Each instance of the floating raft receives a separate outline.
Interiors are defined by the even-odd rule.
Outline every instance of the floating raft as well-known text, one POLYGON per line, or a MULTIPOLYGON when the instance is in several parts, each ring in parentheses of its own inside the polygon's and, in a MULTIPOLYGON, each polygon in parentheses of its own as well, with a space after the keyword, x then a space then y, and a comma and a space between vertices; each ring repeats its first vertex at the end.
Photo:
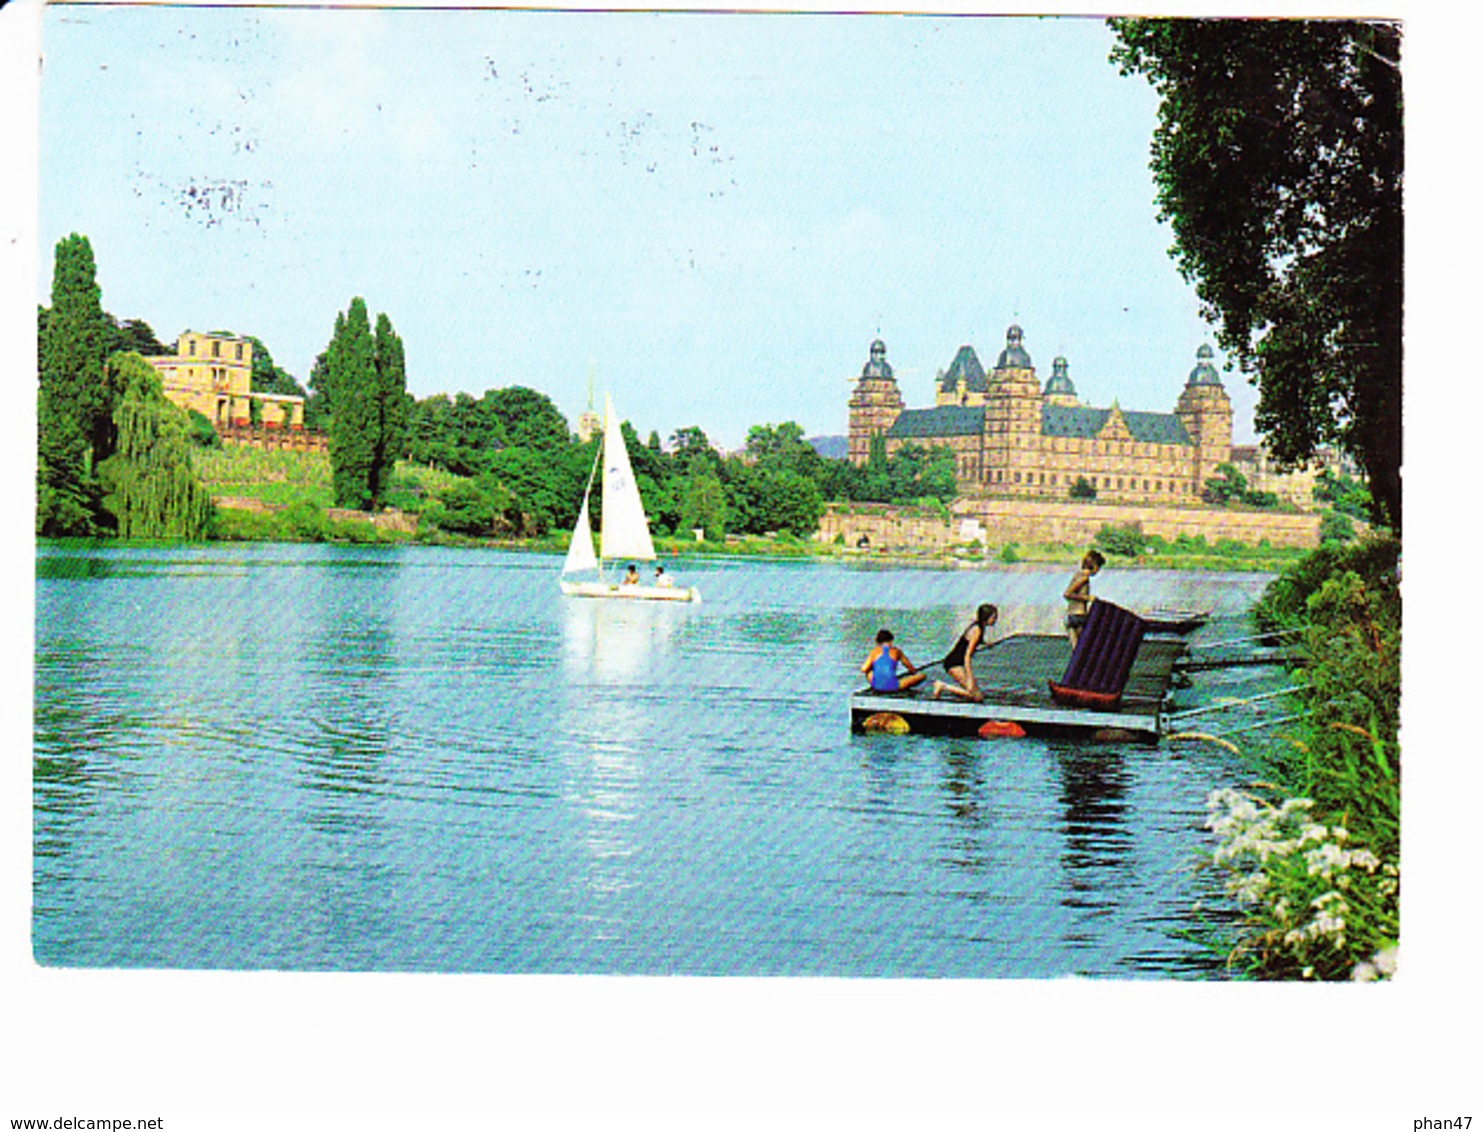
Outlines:
POLYGON ((939 700, 930 699, 931 679, 904 693, 880 694, 864 688, 850 696, 851 729, 862 730, 865 719, 878 713, 892 713, 904 719, 913 733, 975 735, 988 720, 1017 723, 1030 733, 1065 733, 1092 737, 1098 732, 1125 732, 1136 738, 1156 741, 1161 731, 1163 709, 1176 661, 1187 649, 1181 640, 1143 637, 1116 710, 1098 710, 1055 703, 1047 683, 1061 680, 1072 652, 1067 637, 1036 634, 1017 634, 987 645, 974 656, 974 670, 984 701, 976 703, 944 694, 939 700))
POLYGON ((1208 622, 1210 614, 1207 610, 1172 609, 1160 607, 1149 610, 1141 615, 1148 633, 1169 634, 1186 634, 1208 622))

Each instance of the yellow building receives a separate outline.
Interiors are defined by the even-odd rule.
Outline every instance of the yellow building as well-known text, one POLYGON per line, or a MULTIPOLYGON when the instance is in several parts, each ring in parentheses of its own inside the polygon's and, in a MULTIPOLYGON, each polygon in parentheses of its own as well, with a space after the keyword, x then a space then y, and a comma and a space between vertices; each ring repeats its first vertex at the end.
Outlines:
POLYGON ((178 406, 201 413, 221 432, 252 427, 252 402, 258 403, 260 424, 267 429, 303 429, 304 398, 297 396, 253 392, 251 388, 252 343, 245 339, 222 335, 197 333, 187 330, 178 337, 176 354, 146 358, 160 374, 166 397, 178 406))
POLYGON ((935 406, 923 409, 906 409, 885 354, 884 342, 875 341, 849 401, 849 459, 858 464, 867 461, 873 437, 880 436, 887 456, 909 443, 951 448, 960 492, 970 495, 1013 495, 1041 499, 1067 499, 1077 481, 1084 478, 1101 500, 1158 505, 1196 503, 1217 466, 1230 460, 1232 409, 1207 346, 1202 346, 1172 414, 1125 410, 1114 401, 1108 409, 1080 404, 1065 358, 1055 358, 1050 379, 1042 389, 1018 326, 1011 326, 993 371, 985 371, 971 346, 962 347, 947 370, 938 374, 935 406))

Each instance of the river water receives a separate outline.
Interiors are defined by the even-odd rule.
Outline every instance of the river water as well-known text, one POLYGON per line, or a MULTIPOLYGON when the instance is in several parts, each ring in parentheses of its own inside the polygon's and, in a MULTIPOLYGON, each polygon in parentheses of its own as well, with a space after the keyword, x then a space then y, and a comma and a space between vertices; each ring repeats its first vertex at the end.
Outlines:
MULTIPOLYGON (((1246 777, 1238 756, 1213 743, 1124 745, 1033 739, 991 741, 850 734, 846 698, 879 626, 921 664, 944 653, 980 601, 1002 607, 997 633, 1058 631, 1068 570, 1038 567, 946 568, 679 558, 670 569, 704 596, 694 607, 562 598, 556 557, 477 550, 264 545, 127 549, 53 544, 38 550, 34 763, 34 957, 45 966, 731 975, 1203 978, 1220 974, 1182 934, 1212 880, 1195 869, 1206 793, 1246 777)), ((1216 617, 1193 640, 1244 636, 1243 614, 1269 578, 1253 575, 1118 570, 1114 562, 1094 582, 1097 594, 1135 609, 1160 604, 1213 608, 1216 617)), ((1178 707, 1257 692, 1274 675, 1241 670, 1197 675, 1178 707)))

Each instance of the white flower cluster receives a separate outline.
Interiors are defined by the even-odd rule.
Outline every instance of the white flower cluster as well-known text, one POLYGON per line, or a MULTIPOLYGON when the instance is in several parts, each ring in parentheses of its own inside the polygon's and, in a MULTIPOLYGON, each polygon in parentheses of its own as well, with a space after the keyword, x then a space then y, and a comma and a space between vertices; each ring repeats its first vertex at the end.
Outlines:
POLYGON ((1306 925, 1287 931, 1283 941, 1289 945, 1299 945, 1303 943, 1313 943, 1325 940, 1341 950, 1345 945, 1344 930, 1346 926, 1345 918, 1349 913, 1349 908, 1341 893, 1331 890, 1310 902, 1316 914, 1306 925))
POLYGON ((1356 965, 1351 975, 1354 982, 1367 982, 1392 977, 1397 969, 1398 953, 1397 947, 1391 947, 1380 951, 1370 958, 1356 965))
POLYGON ((1228 788, 1212 792, 1206 803, 1208 815, 1206 827, 1222 841, 1214 855, 1215 864, 1229 866, 1252 860, 1263 865, 1271 856, 1284 857, 1301 849, 1304 845, 1324 841, 1329 834, 1325 826, 1306 821, 1313 802, 1304 798, 1288 799, 1278 808, 1255 800, 1237 790, 1228 788))
MULTIPOLYGON (((1328 826, 1312 819, 1313 800, 1304 798, 1288 799, 1277 807, 1234 789, 1221 789, 1208 796, 1206 826, 1218 839, 1212 862, 1229 873, 1225 891, 1243 904, 1269 903, 1284 945, 1302 951, 1313 945, 1342 950, 1347 946, 1347 931, 1353 915, 1348 898, 1357 874, 1379 875, 1375 888, 1382 897, 1392 896, 1398 889, 1398 867, 1383 862, 1368 848, 1348 846, 1349 832, 1341 826, 1328 826), (1267 866, 1291 857, 1297 870, 1330 886, 1305 907, 1292 908, 1291 893, 1274 884, 1267 866)), ((1354 978, 1384 978, 1393 968, 1393 957, 1386 951, 1355 968, 1354 978)), ((1312 967, 1305 968, 1304 977, 1311 977, 1312 967)))

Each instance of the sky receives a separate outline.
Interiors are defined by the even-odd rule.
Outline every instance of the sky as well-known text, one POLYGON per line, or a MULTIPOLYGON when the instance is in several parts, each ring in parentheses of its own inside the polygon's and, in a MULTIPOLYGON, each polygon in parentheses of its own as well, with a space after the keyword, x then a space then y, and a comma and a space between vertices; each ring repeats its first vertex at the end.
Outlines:
MULTIPOLYGON (((38 301, 48 303, 54 244, 73 231, 90 237, 106 310, 148 322, 166 344, 187 328, 252 334, 302 383, 354 295, 389 316, 406 344, 409 390, 417 397, 525 384, 548 394, 573 424, 594 389, 645 435, 697 424, 724 448, 740 446, 750 425, 796 420, 810 436, 845 432, 849 390, 880 336, 909 406, 931 405, 936 375, 966 343, 991 367, 1015 322, 1043 380, 1062 354, 1084 402, 1169 413, 1211 330, 1168 254, 1172 231, 1157 222, 1148 153, 1158 103, 1149 85, 1108 63, 1113 37, 1099 18, 246 9, 56 6, 44 14, 40 118, 38 301)), ((1227 375, 1238 442, 1251 440, 1254 393, 1240 374, 1227 375)))

